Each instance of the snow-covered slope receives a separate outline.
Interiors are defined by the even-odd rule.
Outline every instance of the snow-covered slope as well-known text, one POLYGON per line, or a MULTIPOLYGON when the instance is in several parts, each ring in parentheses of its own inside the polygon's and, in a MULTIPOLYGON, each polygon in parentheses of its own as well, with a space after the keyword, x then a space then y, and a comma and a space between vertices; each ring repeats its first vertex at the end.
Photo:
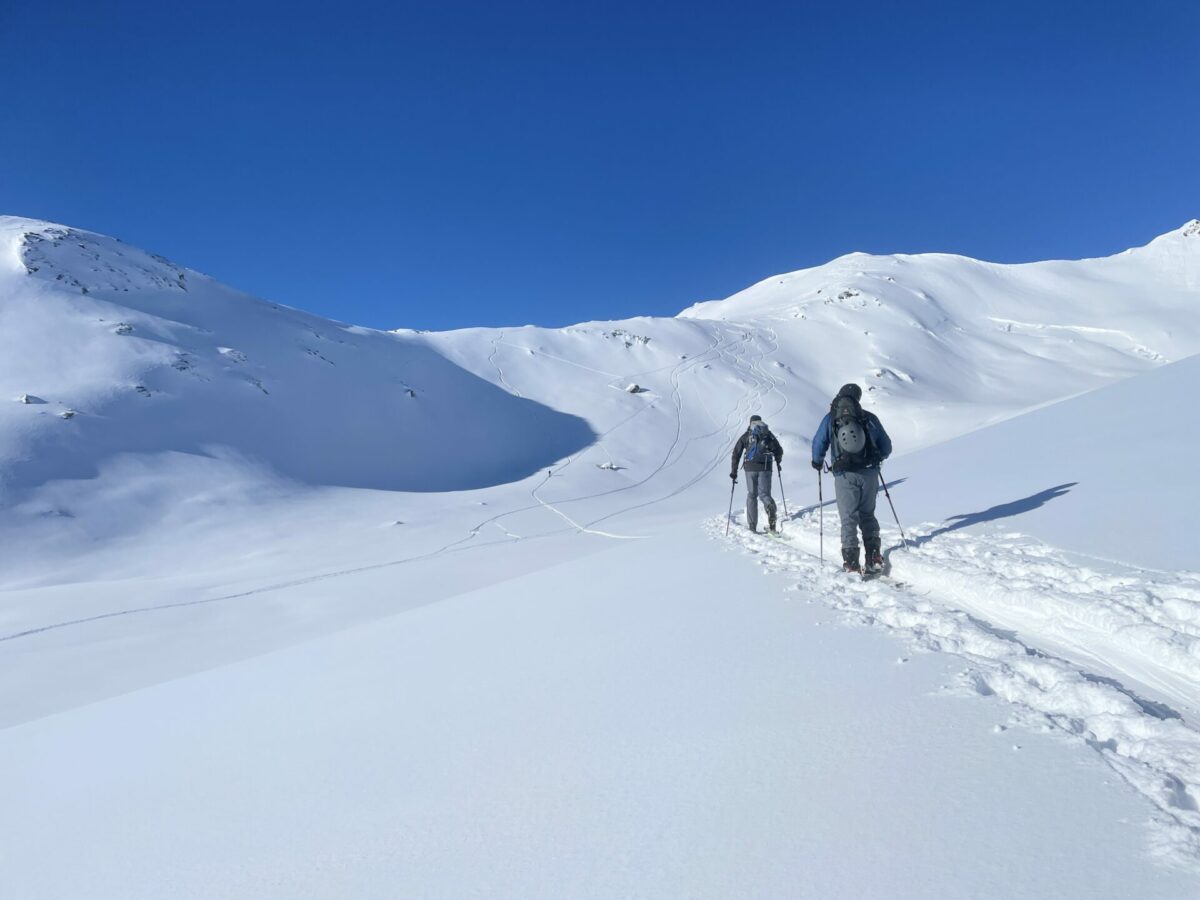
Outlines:
POLYGON ((464 489, 517 479, 589 443, 593 436, 581 420, 514 397, 450 364, 421 342, 344 325, 243 295, 203 275, 97 234, 4 216, 0 220, 0 418, 0 490, 28 488, 56 479, 92 477, 120 454, 184 453, 232 456, 308 484, 408 490, 464 489))
MULTIPOLYGON (((1190 395, 1194 362, 1166 365, 1200 352, 1200 222, 1108 259, 1001 266, 950 256, 846 257, 665 318, 430 334, 359 329, 251 298, 201 275, 99 235, 30 220, 0 218, 0 582, 0 769, 32 773, 7 791, 0 829, 23 834, 4 867, 41 896, 159 896, 164 884, 200 895, 626 895, 786 896, 803 877, 818 896, 1011 896, 1055 884, 1074 896, 1193 896, 1200 860, 1187 805, 1196 798, 1189 685, 1191 575, 1141 572, 1185 516, 1152 516, 1176 481, 1120 508, 1145 521, 1146 541, 1124 542, 1095 485, 1130 495, 1146 474, 1130 457, 1121 422, 1190 395), (789 544, 723 554, 701 525, 729 504, 728 452, 752 412, 764 415, 785 442, 784 484, 794 511, 816 502, 806 444, 833 390, 856 379, 896 441, 896 500, 922 545, 905 567, 916 593, 848 588, 812 563, 815 518, 796 519, 789 544), (1010 712, 969 712, 930 701, 947 664, 915 662, 882 691, 898 650, 880 638, 833 631, 818 610, 789 604, 781 576, 760 580, 761 562, 799 582, 799 597, 893 625, 905 639, 956 654, 969 692, 1005 696, 1025 726, 1038 717, 1120 759, 1081 770, 1074 751, 1024 733, 1022 762, 980 725, 1010 712), (1184 874, 1145 867, 1135 826, 1155 817, 1154 846, 1184 874), (1066 567, 1081 552, 1121 559, 1085 575, 1066 567), (1036 515, 1078 502, 1075 531, 1036 515), (1105 794, 1102 773, 1115 769, 1137 791, 1105 794), (237 833, 223 827, 252 793, 253 815, 237 833), (701 786, 717 784, 719 803, 701 808, 701 786), (1046 462, 1025 450, 1054 434, 1046 462), (1119 381, 1104 391, 1022 414, 1119 381)), ((1188 431, 1166 429, 1165 445, 1189 447, 1188 431)))
MULTIPOLYGON (((1025 724, 1068 735, 1096 750, 1117 773, 1157 806, 1154 846, 1164 858, 1200 860, 1200 581, 1191 547, 1196 495, 1187 461, 1200 440, 1200 422, 1186 413, 1200 388, 1200 357, 1189 359, 898 459, 887 468, 912 549, 905 550, 887 504, 881 508, 891 560, 905 587, 850 582, 817 566, 821 525, 815 505, 800 509, 783 543, 764 547, 761 539, 736 533, 738 542, 799 580, 806 591, 819 584, 824 597, 854 618, 899 632, 921 648, 953 652, 970 662, 959 682, 968 692, 1005 699, 1025 724)), ((836 533, 836 512, 826 510, 825 534, 836 533)))
POLYGON ((866 401, 885 414, 899 445, 910 451, 1200 351, 1200 222, 1194 221, 1143 246, 1105 259, 1002 265, 942 254, 879 256, 855 253, 816 268, 770 278, 726 300, 696 304, 675 320, 639 319, 626 323, 593 323, 560 330, 530 328, 429 335, 432 344, 479 375, 558 408, 587 408, 591 405, 569 399, 583 388, 660 376, 659 392, 676 391, 676 384, 662 384, 662 374, 678 375, 709 395, 719 396, 729 380, 770 380, 788 404, 783 426, 799 436, 812 428, 836 386, 852 380, 865 385, 866 401), (686 354, 700 364, 671 365, 686 354))
POLYGON ((879 256, 854 253, 820 267, 768 279, 724 301, 699 304, 682 314, 691 318, 768 324, 782 339, 781 355, 808 372, 821 398, 832 383, 857 379, 866 385, 867 399, 910 423, 906 446, 925 445, 970 428, 982 413, 1001 418, 1022 402, 1037 404, 1091 389, 1101 380, 1110 380, 1197 352, 1200 281, 1200 222, 1194 221, 1139 248, 1105 259, 1002 265, 942 254, 879 256))

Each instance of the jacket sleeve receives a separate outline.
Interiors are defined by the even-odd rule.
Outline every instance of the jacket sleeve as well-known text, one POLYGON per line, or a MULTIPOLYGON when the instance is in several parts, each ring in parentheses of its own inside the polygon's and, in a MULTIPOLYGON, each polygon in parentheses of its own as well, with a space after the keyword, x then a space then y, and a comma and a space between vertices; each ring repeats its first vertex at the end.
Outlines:
POLYGON ((776 436, 772 433, 773 451, 777 464, 781 464, 783 457, 783 449, 781 444, 776 436))
POLYGON ((875 432, 872 437, 879 452, 881 461, 887 459, 891 454, 893 449, 891 440, 878 417, 872 414, 871 423, 875 432))
POLYGON ((827 413, 822 420, 812 441, 812 460, 814 463, 823 462, 830 445, 830 425, 829 414, 827 413))
POLYGON ((736 474, 740 460, 745 448, 746 440, 746 435, 740 436, 733 449, 731 463, 731 473, 736 474))

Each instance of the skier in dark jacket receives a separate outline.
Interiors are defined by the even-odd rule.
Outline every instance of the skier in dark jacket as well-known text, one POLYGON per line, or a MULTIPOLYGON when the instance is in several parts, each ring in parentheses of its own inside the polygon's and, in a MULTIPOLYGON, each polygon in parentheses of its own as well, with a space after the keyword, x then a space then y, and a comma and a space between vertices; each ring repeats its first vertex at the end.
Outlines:
POLYGON ((858 530, 861 529, 866 555, 866 574, 876 574, 883 569, 879 523, 875 515, 876 498, 880 481, 879 464, 892 453, 892 444, 878 417, 859 406, 863 390, 856 384, 847 384, 841 388, 817 430, 812 443, 812 466, 818 470, 822 468, 827 451, 831 451, 831 470, 834 475, 835 493, 841 524, 841 545, 845 571, 860 572, 858 530))
POLYGON ((771 496, 772 462, 781 467, 783 453, 782 447, 759 415, 752 415, 746 431, 738 440, 733 448, 730 477, 736 484, 738 467, 744 453, 746 461, 741 465, 746 475, 747 487, 746 514, 749 531, 757 531, 758 503, 760 498, 767 512, 769 529, 776 532, 776 504, 771 496))

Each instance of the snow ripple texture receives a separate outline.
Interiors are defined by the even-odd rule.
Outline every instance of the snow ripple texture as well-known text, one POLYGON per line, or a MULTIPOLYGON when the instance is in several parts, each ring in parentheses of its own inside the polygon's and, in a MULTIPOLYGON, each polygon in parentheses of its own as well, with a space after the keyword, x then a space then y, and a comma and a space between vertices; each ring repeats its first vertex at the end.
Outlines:
MULTIPOLYGON (((1200 732, 1195 725, 1200 687, 1200 578, 1196 574, 1155 572, 1102 561, 1081 565, 1075 556, 1012 532, 987 535, 953 532, 931 525, 918 529, 908 551, 901 550, 898 535, 883 534, 894 543, 887 555, 904 584, 888 579, 865 582, 841 572, 831 559, 837 555, 836 512, 825 513, 826 561, 820 564, 818 513, 809 510, 789 521, 780 541, 735 528, 728 541, 759 557, 765 567, 797 576, 796 591, 817 596, 856 623, 882 626, 904 636, 918 649, 956 654, 967 663, 956 684, 963 692, 1007 701, 1015 725, 1064 734, 1091 747, 1130 786, 1153 804, 1149 850, 1164 863, 1200 871, 1200 732)), ((724 518, 709 523, 714 536, 724 540, 724 518)))

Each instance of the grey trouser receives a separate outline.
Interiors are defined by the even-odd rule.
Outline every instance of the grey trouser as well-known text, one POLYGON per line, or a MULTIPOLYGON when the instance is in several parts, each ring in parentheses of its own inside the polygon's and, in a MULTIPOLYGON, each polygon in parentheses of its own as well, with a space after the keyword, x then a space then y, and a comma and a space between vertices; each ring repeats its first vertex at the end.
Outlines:
POLYGON ((776 505, 771 496, 772 471, 768 468, 761 471, 744 470, 747 487, 746 511, 748 528, 757 529, 758 511, 758 502, 760 498, 767 511, 769 518, 774 519, 776 512, 776 505))
POLYGON ((834 477, 836 500, 841 523, 841 544, 843 548, 856 550, 859 546, 857 530, 861 528, 864 544, 878 544, 880 532, 879 524, 875 514, 876 499, 879 486, 879 470, 872 468, 864 471, 837 472, 834 477))

